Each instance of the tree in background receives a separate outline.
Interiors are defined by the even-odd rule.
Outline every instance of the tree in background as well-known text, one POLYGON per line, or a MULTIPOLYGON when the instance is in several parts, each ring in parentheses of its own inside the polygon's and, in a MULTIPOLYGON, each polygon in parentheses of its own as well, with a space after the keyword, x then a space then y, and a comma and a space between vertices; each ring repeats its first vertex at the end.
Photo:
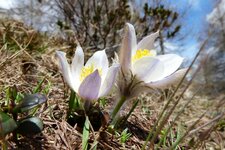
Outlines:
MULTIPOLYGON (((166 7, 163 1, 157 1, 150 5, 146 2, 143 8, 139 8, 137 12, 135 6, 137 2, 132 0, 118 0, 114 1, 106 0, 95 0, 91 1, 75 0, 69 0, 65 1, 61 0, 56 0, 57 4, 63 15, 65 20, 68 24, 73 26, 78 41, 85 47, 91 46, 91 48, 98 49, 102 49, 116 45, 120 42, 121 37, 118 33, 119 30, 123 28, 124 24, 128 21, 136 25, 138 33, 141 33, 140 38, 158 30, 161 30, 159 40, 161 53, 164 54, 165 53, 164 46, 164 41, 171 38, 174 38, 180 30, 181 25, 177 23, 179 16, 178 12, 175 11, 166 7)), ((63 27, 62 21, 59 22, 59 26, 63 27)))
POLYGON ((59 20, 58 25, 63 29, 63 22, 65 22, 73 29, 77 39, 82 46, 87 48, 88 47, 95 50, 104 49, 107 47, 111 47, 118 43, 119 43, 119 35, 118 31, 123 28, 124 24, 129 21, 131 17, 128 2, 128 0, 117 0, 113 1, 109 0, 94 0, 90 1, 78 0, 56 0, 57 5, 63 16, 65 20, 59 20))
POLYGON ((160 31, 159 38, 159 40, 160 50, 162 54, 165 54, 164 41, 166 39, 174 38, 180 30, 181 26, 181 25, 176 22, 177 21, 179 16, 178 12, 175 11, 171 9, 166 8, 163 3, 157 3, 157 5, 155 6, 149 6, 148 3, 145 3, 144 8, 144 16, 142 17, 140 17, 140 22, 143 27, 143 35, 146 35, 150 33, 148 32, 155 32, 158 30, 160 31))
POLYGON ((209 23, 209 25, 208 30, 211 34, 208 46, 210 50, 209 57, 207 63, 204 68, 204 74, 206 86, 209 93, 213 94, 224 91, 225 89, 225 7, 224 9, 225 4, 225 0, 219 0, 221 1, 217 1, 217 3, 215 7, 212 12, 208 15, 207 19, 209 23))
MULTIPOLYGON (((182 24, 181 25, 182 14, 184 17, 186 11, 188 7, 178 11, 175 6, 173 6, 170 2, 166 0, 166 1, 161 0, 143 1, 143 3, 139 2, 138 6, 137 3, 138 2, 130 0, 132 1, 133 10, 134 10, 135 23, 138 28, 137 30, 139 34, 140 38, 149 34, 153 32, 160 31, 159 38, 159 49, 161 54, 167 53, 166 52, 166 46, 165 42, 175 38, 181 36, 177 34, 180 33, 182 24)), ((183 37, 187 37, 186 35, 183 37)))

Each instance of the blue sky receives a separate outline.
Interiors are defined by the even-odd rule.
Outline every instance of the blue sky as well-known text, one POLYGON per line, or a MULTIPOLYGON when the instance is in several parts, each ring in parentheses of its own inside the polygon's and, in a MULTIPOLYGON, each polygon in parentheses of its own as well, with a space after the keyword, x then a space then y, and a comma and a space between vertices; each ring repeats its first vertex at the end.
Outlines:
POLYGON ((188 8, 187 11, 185 18, 182 23, 184 24, 182 31, 185 34, 191 33, 190 34, 185 41, 185 45, 184 47, 186 48, 184 52, 182 53, 184 57, 188 57, 189 59, 193 58, 195 53, 198 51, 199 45, 198 39, 202 34, 200 33, 204 32, 205 28, 207 25, 206 17, 213 9, 213 0, 181 0, 176 4, 175 5, 179 7, 178 10, 179 8, 182 12, 182 9, 188 8))
MULTIPOLYGON (((193 4, 191 8, 188 11, 187 16, 187 20, 186 20, 189 30, 193 30, 194 33, 197 33, 203 29, 207 24, 206 19, 206 15, 210 13, 211 12, 213 8, 212 7, 213 5, 211 0, 196 0, 199 3, 195 2, 197 4, 193 4)), ((192 0, 193 2, 194 0, 192 0)), ((188 30, 187 28, 186 30, 188 30)))

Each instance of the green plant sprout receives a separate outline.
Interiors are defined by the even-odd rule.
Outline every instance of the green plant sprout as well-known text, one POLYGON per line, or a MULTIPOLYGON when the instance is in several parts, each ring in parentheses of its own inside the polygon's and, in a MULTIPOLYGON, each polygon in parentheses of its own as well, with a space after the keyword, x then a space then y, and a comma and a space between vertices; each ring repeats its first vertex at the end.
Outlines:
POLYGON ((175 131, 175 129, 170 129, 168 132, 168 129, 163 129, 161 132, 160 138, 161 136, 159 143, 157 145, 158 149, 161 145, 161 147, 165 147, 165 148, 172 145, 177 141, 178 141, 183 133, 183 127, 181 125, 180 123, 175 131))
POLYGON ((99 100, 99 104, 101 108, 104 108, 106 106, 107 102, 106 98, 100 98, 99 100))
POLYGON ((128 132, 128 129, 127 128, 125 129, 120 133, 116 131, 115 133, 117 138, 119 138, 121 144, 125 144, 127 140, 131 137, 132 134, 128 132))

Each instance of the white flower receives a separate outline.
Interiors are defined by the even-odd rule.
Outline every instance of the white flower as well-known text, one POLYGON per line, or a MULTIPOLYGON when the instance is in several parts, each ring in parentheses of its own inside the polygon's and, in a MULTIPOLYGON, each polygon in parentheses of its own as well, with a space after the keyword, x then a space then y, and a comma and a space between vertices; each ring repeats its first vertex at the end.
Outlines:
MULTIPOLYGON (((133 85, 138 83, 138 81, 143 81, 145 86, 153 88, 163 88, 167 87, 176 82, 179 81, 186 71, 186 69, 177 70, 180 66, 183 60, 183 58, 175 54, 157 55, 154 49, 154 41, 158 36, 159 32, 157 32, 145 37, 137 44, 135 30, 132 24, 126 23, 125 34, 122 43, 119 60, 121 65, 122 70, 122 74, 125 74, 125 76, 128 76, 130 71, 134 75, 137 81, 133 81, 133 85)), ((135 86, 132 86, 133 91, 129 91, 131 83, 126 83, 119 83, 119 86, 124 86, 119 88, 124 92, 129 92, 129 94, 133 94, 137 91, 134 91, 135 86)), ((125 80, 132 80, 130 78, 125 80)), ((143 82, 141 85, 143 86, 143 82)), ((121 78, 120 81, 121 82, 121 78)))
POLYGON ((62 72, 64 79, 73 91, 74 90, 82 99, 87 100, 96 100, 100 97, 107 95, 114 84, 117 72, 118 72, 119 65, 114 65, 110 67, 107 66, 109 65, 108 60, 106 54, 104 50, 95 52, 91 58, 87 61, 85 65, 84 64, 84 54, 82 48, 79 46, 77 46, 74 57, 72 61, 72 64, 68 64, 66 57, 66 53, 65 53, 61 51, 56 51, 56 54, 59 59, 60 64, 60 68, 62 72))

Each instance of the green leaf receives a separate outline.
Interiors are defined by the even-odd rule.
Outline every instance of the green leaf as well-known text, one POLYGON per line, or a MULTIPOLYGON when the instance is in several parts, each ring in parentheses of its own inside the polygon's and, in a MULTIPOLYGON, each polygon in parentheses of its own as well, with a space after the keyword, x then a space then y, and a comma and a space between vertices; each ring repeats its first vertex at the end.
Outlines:
POLYGON ((8 87, 6 90, 6 101, 5 101, 7 106, 8 106, 8 107, 11 107, 9 106, 8 105, 10 104, 9 100, 10 102, 10 98, 13 102, 14 103, 15 102, 17 95, 18 91, 17 93, 17 89, 16 86, 11 86, 13 87, 8 87))
POLYGON ((72 111, 73 112, 81 108, 80 105, 80 100, 77 96, 75 92, 72 90, 71 91, 71 92, 69 100, 69 115, 72 111))
POLYGON ((33 108, 47 101, 47 97, 45 95, 41 94, 31 94, 29 95, 25 95, 24 99, 22 100, 21 101, 15 108, 13 111, 16 112, 24 112, 28 111, 33 108))
POLYGON ((42 93, 46 94, 46 96, 49 92, 51 87, 51 82, 47 80, 47 84, 42 91, 42 93))
POLYGON ((18 133, 25 136, 30 135, 34 135, 41 132, 43 129, 43 123, 41 119, 37 117, 30 117, 32 118, 28 118, 23 120, 19 122, 17 130, 16 129, 17 133, 18 133))
POLYGON ((88 146, 89 132, 89 120, 87 116, 86 117, 86 118, 83 130, 82 143, 82 150, 87 150, 88 146))
POLYGON ((97 148, 98 142, 96 138, 93 143, 91 148, 89 149, 92 150, 97 150, 97 148))
POLYGON ((9 133, 13 131, 17 128, 17 125, 15 121, 11 117, 4 113, 5 112, 0 111, 0 135, 3 136, 4 136, 9 133))
POLYGON ((100 107, 104 108, 106 105, 106 100, 107 102, 106 98, 101 98, 100 97, 99 102, 100 107))
POLYGON ((33 93, 41 92, 41 87, 44 81, 45 81, 45 76, 38 84, 33 91, 33 93))
POLYGON ((69 101, 69 111, 72 111, 73 109, 73 108, 75 101, 76 94, 72 89, 71 91, 69 101))
POLYGON ((17 95, 17 87, 14 85, 13 87, 9 87, 8 91, 7 91, 9 95, 9 97, 14 100, 15 100, 17 95))
POLYGON ((132 134, 130 133, 128 133, 128 128, 126 128, 126 129, 122 131, 120 141, 121 143, 125 143, 129 138, 132 134))

